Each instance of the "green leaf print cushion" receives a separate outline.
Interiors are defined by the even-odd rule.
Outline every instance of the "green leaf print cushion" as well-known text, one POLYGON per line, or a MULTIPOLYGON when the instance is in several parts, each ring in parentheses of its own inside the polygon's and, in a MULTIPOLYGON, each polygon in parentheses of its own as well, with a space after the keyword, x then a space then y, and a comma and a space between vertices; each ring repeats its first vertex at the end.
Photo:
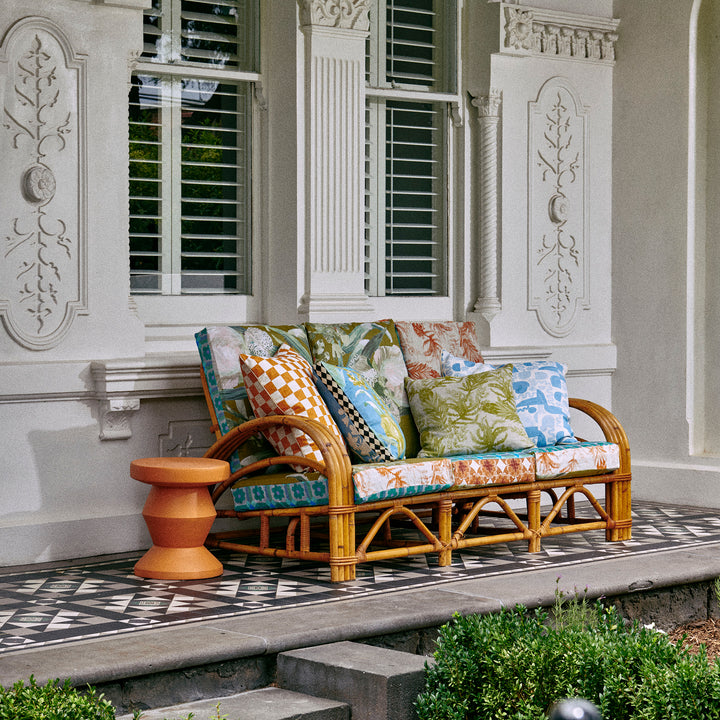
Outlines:
POLYGON ((460 378, 406 379, 406 386, 412 414, 420 434, 421 450, 418 457, 444 457, 496 451, 527 449, 534 446, 518 417, 512 386, 512 365, 506 365, 496 370, 460 378))

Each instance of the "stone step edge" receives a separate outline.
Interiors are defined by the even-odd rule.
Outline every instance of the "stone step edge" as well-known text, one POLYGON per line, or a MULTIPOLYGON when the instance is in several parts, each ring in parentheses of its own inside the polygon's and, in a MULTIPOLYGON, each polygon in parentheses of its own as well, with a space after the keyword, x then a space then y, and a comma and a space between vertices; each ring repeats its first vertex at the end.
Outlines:
MULTIPOLYGON (((311 696, 285 689, 269 686, 269 687, 250 690, 234 695, 206 699, 160 708, 149 709, 141 713, 140 720, 186 720, 192 712, 193 720, 278 720, 350 720, 350 708, 346 703, 311 696)), ((133 714, 116 716, 116 720, 133 720, 133 714)))

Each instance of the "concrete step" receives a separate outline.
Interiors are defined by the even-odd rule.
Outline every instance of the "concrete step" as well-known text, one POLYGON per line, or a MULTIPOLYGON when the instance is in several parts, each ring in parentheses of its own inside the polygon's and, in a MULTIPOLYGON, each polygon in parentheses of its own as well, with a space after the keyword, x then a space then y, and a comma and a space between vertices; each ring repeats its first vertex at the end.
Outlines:
MULTIPOLYGON (((248 691, 237 695, 203 700, 184 704, 144 711, 140 714, 141 720, 185 720, 192 714, 193 720, 350 720, 350 707, 342 702, 320 698, 275 687, 268 687, 263 689, 248 691)), ((133 715, 117 716, 117 720, 133 720, 133 715)))
POLYGON ((281 687, 350 704, 352 720, 412 720, 416 717, 414 702, 424 688, 425 674, 425 663, 430 661, 429 657, 348 641, 344 641, 279 653, 277 661, 277 683, 281 687))

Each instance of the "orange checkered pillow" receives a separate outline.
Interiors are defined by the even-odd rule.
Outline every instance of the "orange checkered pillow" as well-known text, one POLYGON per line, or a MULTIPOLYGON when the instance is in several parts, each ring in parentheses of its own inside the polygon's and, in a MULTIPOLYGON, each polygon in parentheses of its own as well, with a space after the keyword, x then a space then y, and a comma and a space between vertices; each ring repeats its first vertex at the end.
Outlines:
MULTIPOLYGON (((322 421, 336 436, 340 445, 344 448, 344 439, 315 385, 311 365, 287 344, 283 344, 274 356, 269 358, 240 354, 240 365, 249 400, 256 417, 264 417, 270 415, 299 415, 322 421)), ((297 428, 277 427, 264 434, 280 455, 294 455, 312 458, 319 462, 323 461, 320 450, 310 437, 297 428)))

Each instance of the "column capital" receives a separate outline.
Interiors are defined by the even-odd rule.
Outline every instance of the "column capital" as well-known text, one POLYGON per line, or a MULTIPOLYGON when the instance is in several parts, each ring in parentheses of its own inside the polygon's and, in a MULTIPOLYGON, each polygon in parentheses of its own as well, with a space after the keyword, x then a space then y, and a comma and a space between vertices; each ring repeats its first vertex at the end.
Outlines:
POLYGON ((302 27, 309 26, 319 26, 329 28, 347 29, 365 31, 369 31, 369 20, 368 13, 372 0, 298 0, 300 11, 300 23, 302 27))

